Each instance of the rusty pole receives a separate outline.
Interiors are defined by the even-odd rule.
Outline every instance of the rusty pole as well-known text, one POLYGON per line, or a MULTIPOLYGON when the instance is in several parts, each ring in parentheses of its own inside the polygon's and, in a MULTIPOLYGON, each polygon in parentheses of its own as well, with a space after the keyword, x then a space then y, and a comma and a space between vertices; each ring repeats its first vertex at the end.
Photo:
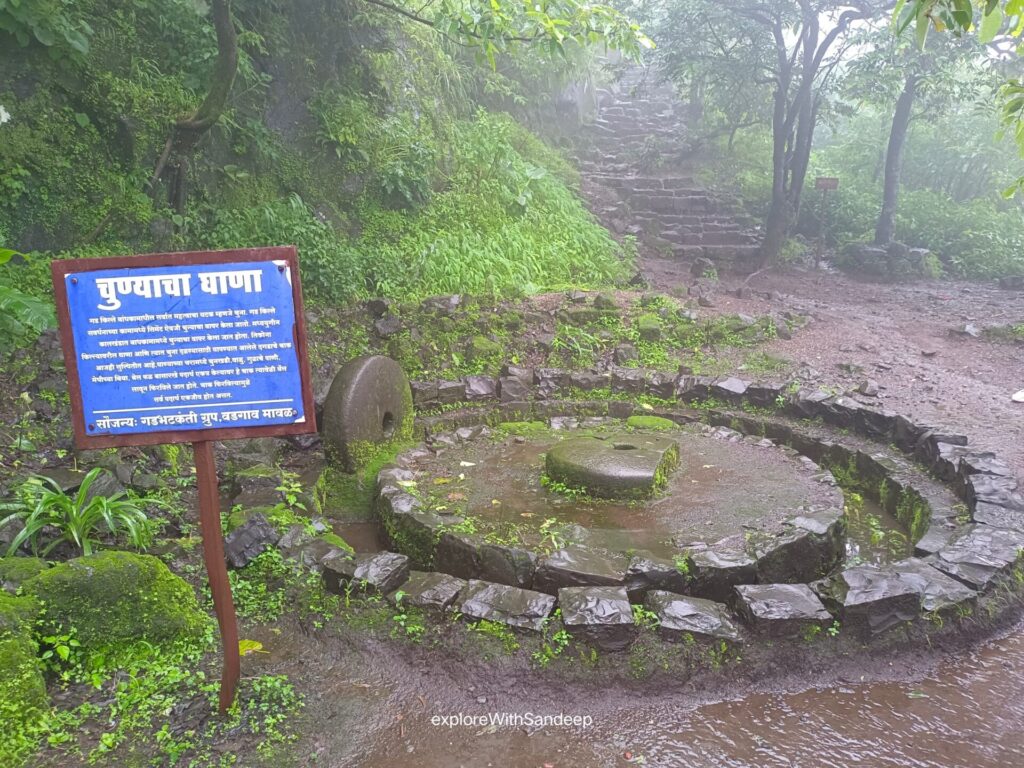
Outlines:
POLYGON ((193 443, 199 498, 200 523, 205 563, 222 640, 224 658, 220 692, 220 713, 226 713, 234 701, 240 674, 240 658, 237 622, 225 560, 221 530, 220 509, 216 468, 211 441, 198 441, 193 443))

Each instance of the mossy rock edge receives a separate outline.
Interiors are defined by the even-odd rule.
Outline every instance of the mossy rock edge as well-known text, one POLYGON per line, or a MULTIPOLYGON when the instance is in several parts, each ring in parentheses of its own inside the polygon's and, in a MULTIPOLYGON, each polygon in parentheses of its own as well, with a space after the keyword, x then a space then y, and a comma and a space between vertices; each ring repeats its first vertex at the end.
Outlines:
POLYGON ((120 551, 104 551, 61 563, 29 580, 22 586, 25 593, 38 599, 41 605, 41 631, 45 633, 74 630, 84 652, 89 653, 142 641, 155 645, 164 645, 200 637, 210 620, 200 608, 192 587, 173 573, 157 557, 120 551))

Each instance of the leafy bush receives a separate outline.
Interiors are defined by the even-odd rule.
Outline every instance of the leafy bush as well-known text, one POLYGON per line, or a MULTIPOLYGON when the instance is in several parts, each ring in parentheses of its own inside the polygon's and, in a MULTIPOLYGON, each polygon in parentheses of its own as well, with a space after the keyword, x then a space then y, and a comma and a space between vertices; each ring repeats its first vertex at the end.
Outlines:
POLYGON ((37 476, 29 479, 19 488, 16 501, 0 505, 0 510, 13 512, 0 522, 0 527, 12 520, 21 520, 25 527, 12 540, 7 554, 13 554, 27 541, 37 553, 40 540, 51 528, 56 530, 57 536, 41 550, 44 556, 61 543, 67 542, 83 555, 90 555, 98 541, 97 536, 103 530, 115 537, 123 535, 136 548, 144 548, 150 542, 152 531, 148 518, 135 500, 129 499, 122 491, 110 497, 99 495, 89 497, 90 490, 97 478, 107 470, 95 468, 86 474, 78 491, 74 496, 67 495, 53 479, 37 476))
MULTIPOLYGON (((55 317, 52 304, 31 295, 13 284, 15 282, 9 266, 0 277, 0 340, 21 342, 42 332, 55 325, 55 317)), ((0 266, 8 264, 14 256, 21 255, 12 250, 0 248, 0 266)))
POLYGON ((311 297, 326 300, 343 300, 364 293, 361 258, 346 238, 321 219, 296 194, 287 199, 271 202, 259 207, 215 211, 209 230, 198 236, 204 246, 211 249, 290 244, 297 245, 304 293, 311 297))

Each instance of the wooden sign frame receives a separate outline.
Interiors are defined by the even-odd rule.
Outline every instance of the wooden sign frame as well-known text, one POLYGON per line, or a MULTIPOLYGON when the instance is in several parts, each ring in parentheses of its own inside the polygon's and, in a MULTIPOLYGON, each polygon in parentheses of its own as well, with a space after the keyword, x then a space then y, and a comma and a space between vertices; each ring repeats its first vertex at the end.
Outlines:
POLYGON ((279 437, 316 432, 315 411, 308 355, 297 252, 294 246, 218 251, 168 253, 52 261, 51 268, 56 300, 59 330, 68 380, 74 441, 78 448, 85 449, 268 437, 279 437), (65 275, 100 270, 219 264, 257 261, 286 261, 291 271, 292 293, 295 315, 293 339, 299 366, 305 423, 244 427, 220 427, 111 435, 89 435, 86 429, 78 367, 78 356, 73 339, 65 275))
POLYGON ((167 253, 133 256, 52 261, 51 266, 61 340, 68 380, 75 445, 82 449, 192 442, 194 452, 203 553, 222 642, 223 662, 219 703, 220 713, 227 713, 234 701, 240 674, 240 654, 237 621, 224 555, 217 476, 213 445, 214 441, 260 437, 279 437, 317 432, 307 347, 297 250, 293 246, 219 251, 167 253), (101 270, 215 265, 261 261, 285 262, 290 270, 292 297, 295 320, 292 331, 293 344, 298 364, 301 397, 305 421, 296 423, 158 431, 122 434, 89 435, 87 429, 65 276, 101 270))

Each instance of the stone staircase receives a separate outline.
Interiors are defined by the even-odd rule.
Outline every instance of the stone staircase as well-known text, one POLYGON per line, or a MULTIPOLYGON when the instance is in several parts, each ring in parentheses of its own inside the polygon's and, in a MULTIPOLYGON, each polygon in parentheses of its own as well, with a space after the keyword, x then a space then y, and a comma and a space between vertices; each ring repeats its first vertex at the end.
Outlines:
POLYGON ((577 140, 577 162, 583 178, 582 191, 595 215, 615 234, 637 236, 642 248, 651 254, 688 260, 707 257, 720 267, 741 267, 756 260, 760 237, 751 219, 742 212, 739 201, 701 186, 694 178, 694 164, 687 146, 686 105, 677 100, 670 85, 657 83, 653 71, 638 67, 626 71, 612 87, 598 92, 597 118, 583 129, 577 140))

